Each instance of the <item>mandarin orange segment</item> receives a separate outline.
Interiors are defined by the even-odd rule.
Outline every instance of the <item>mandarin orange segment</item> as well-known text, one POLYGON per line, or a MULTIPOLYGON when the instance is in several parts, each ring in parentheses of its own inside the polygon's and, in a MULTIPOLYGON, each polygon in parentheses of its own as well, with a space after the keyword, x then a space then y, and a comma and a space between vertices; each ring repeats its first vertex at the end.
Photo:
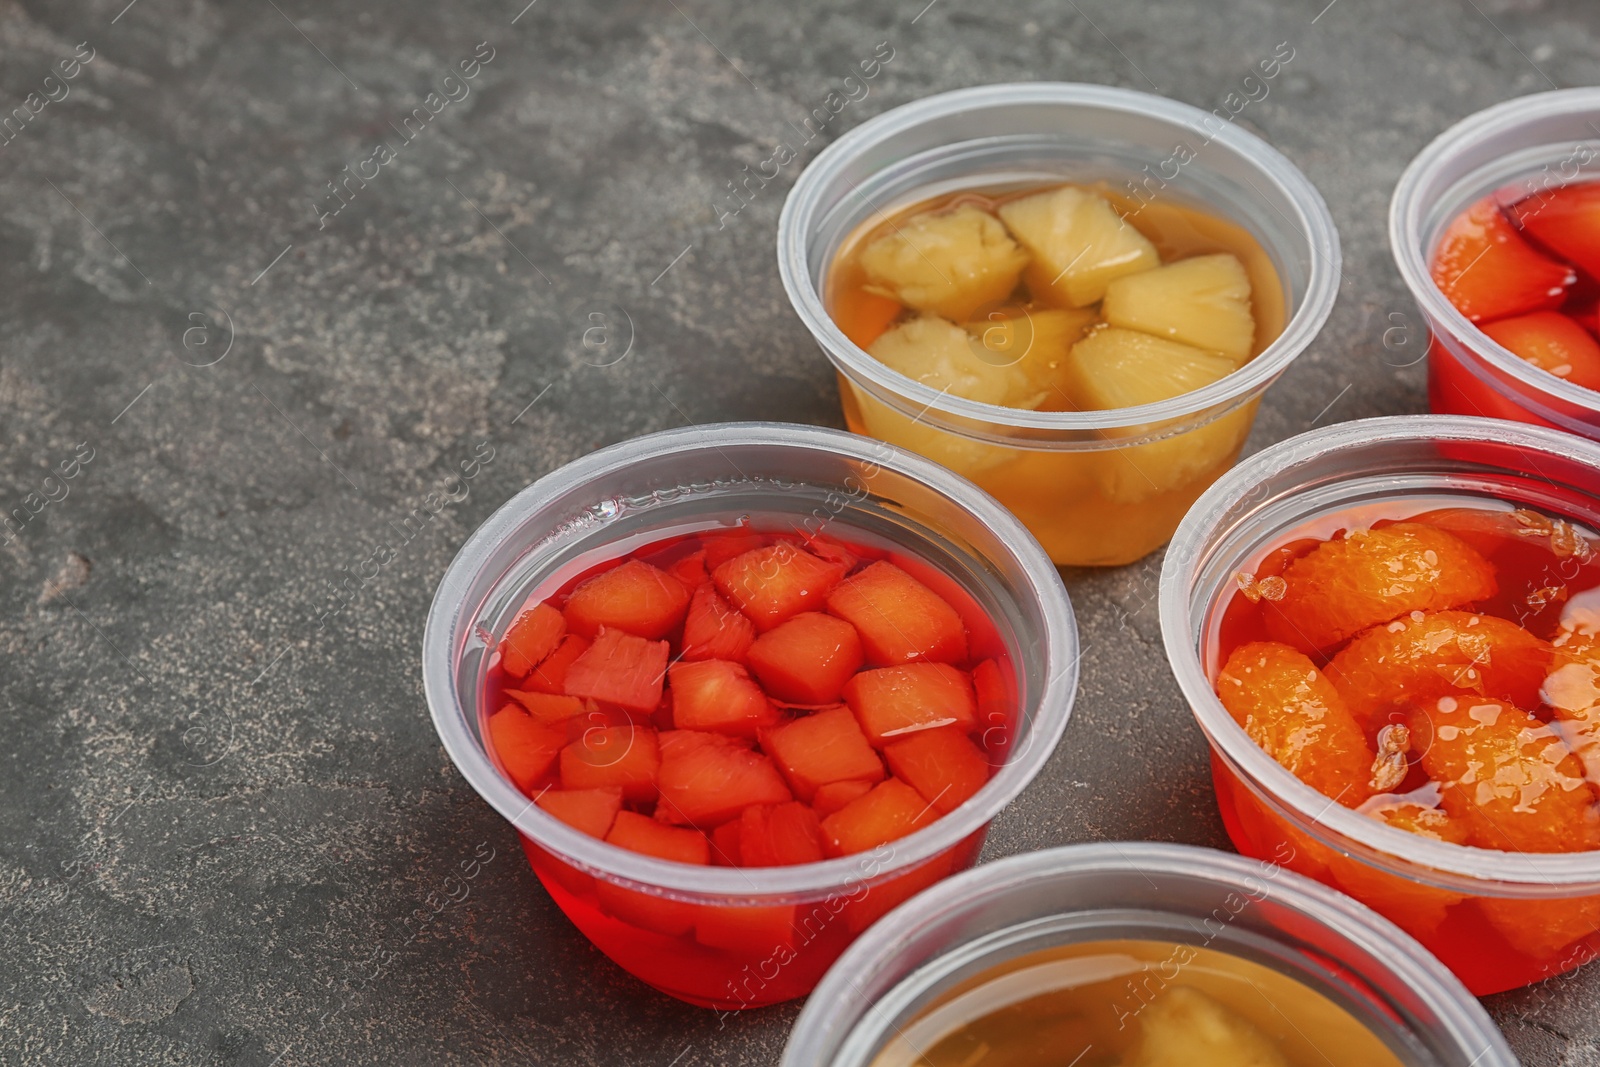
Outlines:
POLYGON ((1329 865, 1331 874, 1338 887, 1420 939, 1435 935, 1447 916, 1447 909, 1465 899, 1461 893, 1423 884, 1368 864, 1350 856, 1335 854, 1329 865))
POLYGON ((1555 640, 1555 668, 1544 680, 1541 696, 1553 710, 1564 738, 1583 762, 1590 781, 1600 782, 1600 635, 1583 635, 1567 631, 1555 640))
POLYGON ((1327 664, 1326 673, 1358 722, 1370 732, 1380 727, 1394 711, 1425 706, 1455 692, 1469 692, 1506 700, 1523 707, 1535 707, 1553 656, 1550 646, 1515 624, 1493 616, 1456 611, 1421 613, 1371 628, 1355 638, 1327 664))
POLYGON ((1280 599, 1263 601, 1263 615, 1269 635, 1304 652, 1326 651, 1367 628, 1393 620, 1413 611, 1443 611, 1495 595, 1497 585, 1493 568, 1476 550, 1459 538, 1438 528, 1410 523, 1399 523, 1378 529, 1353 531, 1343 539, 1327 541, 1288 565, 1282 576, 1287 584, 1280 599))
POLYGON ((1371 777, 1374 752, 1337 691, 1304 653, 1278 642, 1254 642, 1236 648, 1218 676, 1217 691, 1223 704, 1254 742, 1306 784, 1348 806, 1359 805, 1372 795, 1371 777))
POLYGON ((1413 741, 1425 770, 1440 788, 1440 806, 1466 826, 1468 843, 1482 848, 1529 852, 1575 852, 1600 848, 1600 812, 1593 787, 1585 780, 1583 766, 1555 729, 1518 707, 1504 701, 1462 694, 1440 698, 1412 714, 1413 741))

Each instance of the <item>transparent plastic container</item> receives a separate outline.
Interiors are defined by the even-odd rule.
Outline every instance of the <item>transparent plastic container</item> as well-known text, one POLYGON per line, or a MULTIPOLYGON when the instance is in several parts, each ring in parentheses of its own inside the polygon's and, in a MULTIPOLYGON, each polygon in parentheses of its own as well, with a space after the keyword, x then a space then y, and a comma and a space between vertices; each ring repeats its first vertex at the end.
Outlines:
POLYGON ((1259 138, 1202 110, 1153 95, 1094 84, 1030 83, 987 86, 940 94, 885 112, 838 139, 805 168, 786 199, 778 229, 778 264, 790 302, 838 372, 846 421, 851 429, 922 452, 975 481, 1018 515, 1060 565, 1118 565, 1138 559, 1166 542, 1193 499, 1238 457, 1262 394, 1316 336, 1335 302, 1341 256, 1335 226, 1319 193, 1293 164, 1259 138), (951 396, 891 370, 848 340, 824 302, 825 278, 843 242, 865 221, 927 198, 964 189, 998 190, 1068 182, 1142 183, 1141 203, 1195 207, 1243 228, 1264 249, 1282 289, 1256 298, 1282 304, 1285 326, 1273 342, 1239 370, 1204 388, 1165 402, 1105 411, 1049 412, 1002 407, 951 396), (1195 156, 1168 181, 1159 176, 1179 144, 1190 146, 1195 156))
MULTIPOLYGON (((851 948, 821 983, 796 1022, 781 1067, 865 1067, 905 1032, 923 1009, 963 981, 1025 954, 1070 943, 1140 938, 1209 947, 1273 968, 1328 997, 1379 1036, 1404 1063, 1432 1067, 1512 1067, 1516 1062, 1488 1016, 1457 980, 1419 945, 1373 911, 1276 865, 1200 848, 1155 843, 1097 843, 1061 847, 1006 858, 950 879, 894 911, 851 948)), ((1060 1062, 1066 1064, 1073 1050, 1063 1048, 1060 1062)))
POLYGON ((443 577, 428 617, 423 646, 423 679, 435 727, 450 757, 473 788, 517 829, 535 872, 553 899, 592 942, 625 969, 658 989, 691 1003, 726 1009, 759 1006, 803 995, 860 930, 910 894, 975 861, 988 823, 1037 774, 1063 734, 1076 688, 1078 648, 1073 611, 1059 575, 1037 542, 993 499, 941 467, 890 446, 834 430, 766 423, 683 428, 644 436, 590 454, 529 485, 485 522, 465 544, 443 577), (991 621, 1013 670, 1019 710, 1014 721, 995 725, 1006 760, 969 802, 920 831, 872 851, 812 864, 772 868, 701 867, 664 861, 606 844, 546 815, 498 769, 484 742, 486 674, 502 637, 532 590, 557 586, 589 567, 674 534, 734 526, 747 517, 755 526, 873 539, 952 583, 991 621))
POLYGON ((1600 179, 1600 88, 1589 87, 1542 93, 1514 99, 1469 116, 1440 135, 1410 163, 1398 181, 1390 206, 1389 233, 1393 256, 1430 332, 1428 355, 1430 409, 1437 413, 1489 416, 1553 427, 1600 440, 1600 393, 1563 380, 1524 361, 1483 333, 1449 302, 1431 279, 1430 265, 1440 239, 1449 223, 1481 198, 1497 192, 1518 198, 1576 181, 1600 179))
POLYGON ((1345 891, 1390 918, 1438 956, 1478 995, 1519 987, 1572 969, 1600 954, 1600 852, 1518 853, 1451 844, 1403 831, 1339 805, 1299 780, 1251 740, 1214 694, 1216 627, 1241 571, 1254 573, 1259 559, 1306 522, 1356 506, 1408 498, 1477 497, 1533 508, 1600 529, 1600 446, 1559 432, 1498 420, 1449 416, 1411 416, 1354 421, 1292 438, 1251 457, 1201 496, 1169 547, 1162 574, 1160 608, 1166 652, 1178 681, 1211 746, 1213 779, 1225 826, 1239 851, 1258 857, 1291 853, 1286 866, 1345 891))

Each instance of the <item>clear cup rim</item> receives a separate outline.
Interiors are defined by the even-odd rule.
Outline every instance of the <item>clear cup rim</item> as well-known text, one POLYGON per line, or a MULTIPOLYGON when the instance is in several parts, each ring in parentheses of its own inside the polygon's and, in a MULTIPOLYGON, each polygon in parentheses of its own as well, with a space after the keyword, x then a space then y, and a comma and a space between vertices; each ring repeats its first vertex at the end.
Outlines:
POLYGON ((1034 779, 1061 740, 1076 699, 1080 641, 1070 598, 1056 568, 1032 534, 995 499, 968 480, 914 453, 839 430, 770 422, 745 422, 681 427, 635 437, 582 456, 530 483, 500 507, 469 536, 441 579, 427 617, 422 645, 423 686, 433 724, 453 764, 477 794, 526 837, 587 871, 643 889, 738 900, 758 896, 815 896, 858 882, 876 882, 937 855, 986 825, 1034 779), (921 830, 892 842, 894 861, 865 878, 858 876, 866 853, 789 867, 763 868, 698 867, 649 857, 595 839, 546 814, 500 773, 476 738, 455 690, 453 660, 459 626, 471 626, 475 617, 462 593, 496 548, 514 535, 520 524, 546 500, 560 496, 643 458, 746 445, 820 450, 872 463, 928 486, 972 514, 1000 538, 1036 593, 1043 624, 1038 647, 1045 664, 1045 682, 1027 743, 964 805, 921 830))
MULTIPOLYGON (((1310 822, 1357 843, 1381 863, 1419 865, 1440 876, 1438 882, 1477 892, 1511 890, 1500 895, 1551 896, 1550 887, 1600 886, 1600 850, 1570 853, 1509 852, 1436 841, 1392 827, 1337 804, 1303 782, 1259 747, 1232 718, 1215 694, 1193 641, 1189 580, 1230 506, 1266 479, 1302 463, 1309 452, 1320 456, 1347 447, 1402 441, 1480 443, 1487 439, 1519 448, 1583 459, 1600 471, 1600 444, 1550 429, 1496 419, 1447 415, 1410 415, 1355 420, 1297 435, 1251 456, 1225 474, 1197 500, 1177 530, 1162 569, 1159 599, 1162 635, 1170 666, 1202 732, 1227 760, 1247 774, 1249 783, 1310 822), (1486 890, 1484 880, 1501 884, 1486 890)), ((1416 879, 1413 872, 1395 870, 1404 877, 1416 879)))
POLYGON ((791 305, 836 367, 922 409, 1009 428, 1065 432, 1107 430, 1188 417, 1221 405, 1236 404, 1268 387, 1317 337, 1336 301, 1341 271, 1341 253, 1336 225, 1319 191, 1289 159, 1263 139, 1229 121, 1220 131, 1201 126, 1212 113, 1162 96, 1118 87, 1072 82, 994 83, 936 94, 893 108, 857 126, 826 147, 804 168, 785 199, 778 224, 777 249, 780 275, 791 305), (1306 238, 1313 259, 1305 295, 1277 338, 1251 361, 1214 383, 1166 401, 1101 411, 1041 412, 989 404, 949 395, 888 368, 849 340, 828 313, 806 267, 808 238, 825 188, 853 158, 874 145, 922 123, 975 108, 1000 104, 1088 106, 1164 120, 1229 148, 1259 168, 1262 178, 1276 184, 1297 210, 1291 224, 1306 238))
MULTIPOLYGON (((1262 862, 1210 848, 1173 843, 1140 841, 1079 843, 1012 855, 953 876, 918 894, 880 919, 845 950, 813 992, 793 1027, 780 1067, 805 1067, 816 1060, 821 1049, 798 1044, 815 1034, 819 1040, 831 1034, 835 1006, 859 995, 858 978, 916 934, 941 922, 946 913, 976 899, 1000 897, 1022 888, 1039 877, 1063 873, 1140 873, 1202 878, 1235 888, 1246 879, 1259 880, 1262 862)), ((1470 1038, 1479 1057, 1494 1049, 1502 1055, 1495 1064, 1515 1064, 1502 1034, 1461 981, 1409 934, 1357 900, 1285 868, 1270 881, 1268 897, 1365 948, 1435 1011, 1459 1042, 1470 1038)), ((1063 902, 1062 913, 1071 912, 1071 902, 1063 902)))
POLYGON ((1600 410, 1600 393, 1565 380, 1531 365, 1491 338, 1459 311, 1434 283, 1423 248, 1422 223, 1430 205, 1424 201, 1423 188, 1465 148, 1540 118, 1588 112, 1600 123, 1600 87, 1579 87, 1535 93, 1509 100, 1474 113, 1447 128, 1415 156, 1400 175, 1390 201, 1388 226, 1391 254, 1407 288, 1428 319, 1448 329, 1450 336, 1471 340, 1470 353, 1488 362, 1493 368, 1538 392, 1550 395, 1584 410, 1600 410))

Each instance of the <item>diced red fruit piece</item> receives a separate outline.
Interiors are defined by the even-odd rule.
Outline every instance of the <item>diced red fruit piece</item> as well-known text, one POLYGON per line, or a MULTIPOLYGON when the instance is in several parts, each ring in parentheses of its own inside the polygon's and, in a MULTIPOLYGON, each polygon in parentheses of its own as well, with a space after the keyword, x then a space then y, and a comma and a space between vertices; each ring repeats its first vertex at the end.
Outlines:
POLYGON ((1431 275, 1442 294, 1471 321, 1478 323, 1539 310, 1552 310, 1560 305, 1577 278, 1572 268, 1541 255, 1519 234, 1491 198, 1478 202, 1450 223, 1435 254, 1431 275))
POLYGON ((1585 778, 1582 762, 1572 753, 1557 730, 1513 704, 1466 693, 1441 698, 1412 710, 1413 749, 1420 750, 1423 767, 1441 787, 1441 807, 1467 825, 1469 843, 1484 848, 1525 852, 1573 852, 1600 849, 1600 815, 1594 788, 1585 778))
POLYGON ((583 713, 586 709, 585 702, 576 697, 535 691, 523 691, 507 689, 505 695, 518 703, 535 721, 552 724, 564 722, 583 713))
POLYGON ((742 865, 740 847, 742 824, 740 819, 732 819, 715 828, 710 835, 711 843, 711 860, 714 865, 738 867, 742 865))
POLYGON ((956 867, 957 853, 955 848, 936 855, 912 870, 875 884, 862 896, 849 902, 843 912, 846 928, 852 935, 859 934, 896 907, 950 875, 956 867))
POLYGON ((1554 657, 1552 647, 1513 623, 1497 617, 1459 610, 1409 616, 1362 632, 1328 662, 1325 672, 1354 717, 1370 733, 1394 717, 1395 710, 1427 705, 1440 697, 1464 691, 1509 701, 1522 707, 1538 706, 1540 689, 1554 657))
POLYGON ((710 582, 710 575, 705 562, 706 554, 703 548, 675 562, 666 568, 667 572, 676 578, 692 591, 710 582))
POLYGON ((703 537, 705 564, 708 571, 713 571, 722 564, 743 554, 768 545, 772 539, 767 535, 746 530, 738 530, 708 534, 703 537))
POLYGON ((1304 653, 1281 643, 1254 642, 1239 647, 1230 656, 1218 676, 1216 687, 1220 701, 1254 742, 1307 785, 1351 808, 1358 806, 1375 793, 1371 780, 1374 752, 1340 694, 1304 653))
POLYGON ((971 676, 977 705, 978 725, 991 758, 1003 763, 1016 705, 1011 689, 1011 684, 1005 673, 994 660, 983 660, 972 669, 971 676))
POLYGON ((825 817, 840 809, 871 790, 876 782, 856 779, 828 783, 818 787, 811 799, 812 806, 819 816, 825 817))
POLYGON ((1600 279, 1600 183, 1585 182, 1570 185, 1527 198, 1510 209, 1511 218, 1546 249, 1581 268, 1593 278, 1600 279))
POLYGON ((846 572, 843 564, 818 558, 788 540, 741 554, 713 568, 713 581, 725 598, 753 621, 758 631, 764 631, 803 611, 821 610, 827 597, 846 572))
MULTIPOLYGON (((608 843, 660 859, 695 865, 707 865, 709 861, 709 842, 699 830, 668 826, 635 812, 625 810, 618 813, 607 839, 608 843)), ((662 897, 599 880, 596 887, 598 900, 609 911, 624 922, 668 936, 680 936, 693 928, 698 912, 697 905, 662 897)))
POLYGON ((822 559, 840 564, 845 567, 846 573, 852 570, 862 561, 863 557, 859 551, 834 538, 819 533, 807 537, 804 544, 807 550, 822 559))
POLYGON ((594 726, 560 750, 560 780, 563 789, 618 788, 627 801, 644 802, 654 799, 657 793, 657 779, 661 763, 660 745, 655 731, 646 726, 594 726))
POLYGON ((536 797, 536 802, 540 808, 561 821, 593 837, 605 839, 623 805, 622 791, 615 788, 598 789, 568 790, 547 789, 536 797))
POLYGON ((680 729, 666 733, 660 738, 661 760, 658 782, 659 800, 654 817, 663 822, 713 827, 736 816, 748 805, 781 803, 793 799, 772 761, 738 740, 720 734, 680 729))
POLYGON ((966 672, 942 663, 911 663, 860 672, 845 686, 844 696, 870 742, 879 747, 913 732, 953 725, 964 732, 976 727, 976 701, 971 681, 966 672))
POLYGON ((668 668, 674 728, 695 730, 711 730, 753 738, 759 730, 777 723, 780 717, 763 691, 741 664, 712 659, 696 661, 679 661, 668 668))
POLYGON ((742 956, 768 957, 792 945, 796 937, 796 905, 697 905, 696 940, 709 947, 736 952, 742 956))
POLYGON ((1468 828, 1460 821, 1441 808, 1427 806, 1413 801, 1385 805, 1371 814, 1389 826, 1425 837, 1456 844, 1467 844, 1468 828))
POLYGON ((569 667, 565 680, 565 691, 569 695, 604 701, 637 711, 652 711, 660 704, 669 650, 668 642, 648 640, 620 630, 607 628, 600 631, 591 644, 569 667))
POLYGON ((872 790, 821 821, 825 847, 830 857, 862 852, 922 829, 938 819, 935 810, 915 789, 892 776, 876 786, 872 790))
POLYGON ((1262 599, 1262 613, 1269 634, 1276 640, 1309 653, 1327 650, 1367 628, 1394 620, 1412 611, 1443 611, 1490 597, 1498 590, 1493 567, 1468 543, 1439 528, 1413 523, 1397 523, 1385 527, 1353 531, 1343 538, 1328 540, 1292 562, 1283 570, 1284 588, 1281 600, 1262 599))
POLYGON ((595 575, 578 585, 568 597, 564 611, 568 628, 582 636, 595 637, 603 628, 619 630, 647 640, 657 640, 671 633, 683 619, 690 599, 689 589, 675 577, 644 561, 633 559, 595 575))
POLYGON ((749 619, 728 604, 712 586, 708 584, 695 590, 688 609, 683 630, 681 658, 687 660, 718 659, 743 662, 755 635, 755 626, 749 619))
POLYGON ((844 620, 817 612, 805 612, 794 616, 758 637, 747 651, 747 662, 765 689, 776 699, 803 705, 819 705, 838 702, 845 684, 865 662, 861 642, 853 626, 844 620))
POLYGON ((513 622, 500 646, 500 666, 509 677, 522 679, 557 648, 565 633, 567 624, 561 612, 547 604, 542 603, 521 613, 513 622))
POLYGON ((564 695, 566 675, 571 666, 590 646, 590 642, 585 638, 569 633, 563 638, 558 646, 523 679, 522 685, 528 690, 564 695))
POLYGON ((842 706, 822 710, 765 731, 762 735, 762 746, 782 770, 797 796, 807 801, 830 784, 849 781, 875 783, 884 777, 883 763, 871 747, 855 716, 848 708, 842 706))
POLYGON ((742 865, 748 867, 783 866, 822 861, 825 857, 819 819, 815 811, 803 803, 793 801, 770 806, 760 805, 745 808, 740 819, 741 832, 739 850, 742 865))
POLYGON ((1544 311, 1485 324, 1481 328, 1485 334, 1525 361, 1562 379, 1593 390, 1600 390, 1600 345, 1590 333, 1572 319, 1558 312, 1544 311))
POLYGON ((941 814, 949 814, 977 793, 989 779, 991 769, 987 758, 965 732, 954 726, 916 732, 885 746, 884 754, 892 774, 913 787, 941 814))
POLYGON ((884 560, 871 564, 843 582, 827 597, 828 612, 852 623, 859 634, 869 664, 884 666, 920 661, 958 663, 967 658, 967 635, 960 615, 944 599, 902 569, 884 560))
POLYGON ((565 728, 537 722, 521 707, 511 702, 488 718, 487 729, 492 748, 513 783, 524 793, 530 793, 549 771, 567 741, 565 728))

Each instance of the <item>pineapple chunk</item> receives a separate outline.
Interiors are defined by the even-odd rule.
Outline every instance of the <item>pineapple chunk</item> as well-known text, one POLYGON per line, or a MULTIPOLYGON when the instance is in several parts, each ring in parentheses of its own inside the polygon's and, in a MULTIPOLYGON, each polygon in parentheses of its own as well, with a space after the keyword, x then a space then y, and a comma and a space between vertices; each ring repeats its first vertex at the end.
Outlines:
POLYGON ((1067 359, 1071 348, 1096 321, 1095 312, 1086 309, 1016 310, 991 312, 986 321, 967 322, 962 326, 973 338, 979 360, 997 366, 1013 366, 1024 375, 1032 390, 1044 395, 1037 407, 1058 410, 1071 407, 1066 380, 1067 359))
POLYGON ((1158 267, 1161 261, 1154 245, 1119 215, 1107 199, 1078 188, 1067 186, 1003 204, 997 211, 1007 227, 1033 257, 1024 275, 1030 292, 1040 302, 1079 308, 1100 300, 1112 279, 1158 267))
POLYGON ((858 259, 872 287, 881 290, 907 306, 955 320, 967 319, 985 305, 1002 301, 1013 292, 1028 258, 996 218, 969 203, 952 210, 919 214, 899 224, 892 231, 869 242, 858 259))
POLYGON ((1106 321, 1114 326, 1125 327, 1225 355, 1240 364, 1251 355, 1255 332, 1249 279, 1240 261, 1232 254, 1212 254, 1185 259, 1136 275, 1118 279, 1106 287, 1102 310, 1106 321))
MULTIPOLYGON (((1169 399, 1210 384, 1236 369, 1232 360, 1199 349, 1124 329, 1103 326, 1073 347, 1068 363, 1072 396, 1086 409, 1124 408, 1169 399)), ((1101 453, 1099 476, 1102 490, 1114 502, 1132 504, 1188 486, 1238 453, 1253 421, 1255 406, 1251 403, 1187 432, 1141 444, 1114 447, 1101 453)), ((1131 426, 1118 435, 1135 438, 1162 430, 1160 423, 1131 426)))
POLYGON ((1034 409, 1046 398, 1046 390, 1033 382, 1022 361, 997 358, 965 329, 940 318, 923 315, 888 330, 869 346, 868 352, 891 369, 947 394, 989 404, 1034 409))
POLYGON ((1187 986, 1172 986, 1139 1013, 1141 1040, 1138 1053, 1130 1062, 1130 1067, 1289 1067, 1289 1061, 1274 1041, 1251 1021, 1205 993, 1187 986))

